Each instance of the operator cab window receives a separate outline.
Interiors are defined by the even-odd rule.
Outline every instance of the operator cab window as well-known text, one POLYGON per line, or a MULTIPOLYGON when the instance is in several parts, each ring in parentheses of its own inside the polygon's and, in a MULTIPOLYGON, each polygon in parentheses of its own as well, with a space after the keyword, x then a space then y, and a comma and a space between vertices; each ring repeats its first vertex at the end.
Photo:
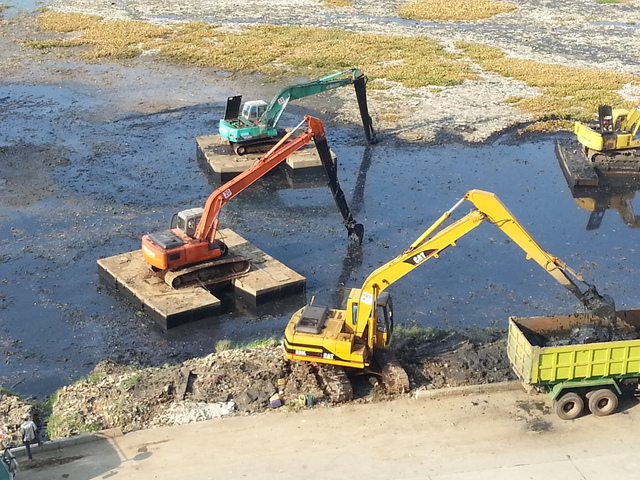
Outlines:
POLYGON ((245 113, 245 117, 251 121, 257 121, 261 117, 267 107, 260 105, 254 105, 249 107, 245 113))
POLYGON ((193 237, 195 233, 196 225, 195 219, 192 218, 187 221, 187 227, 186 232, 189 236, 193 237))

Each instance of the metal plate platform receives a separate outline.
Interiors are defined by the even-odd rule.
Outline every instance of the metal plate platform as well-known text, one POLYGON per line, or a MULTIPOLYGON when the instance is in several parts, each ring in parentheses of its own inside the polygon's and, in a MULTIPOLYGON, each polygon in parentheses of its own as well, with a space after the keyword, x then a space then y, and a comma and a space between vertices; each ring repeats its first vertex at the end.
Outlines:
POLYGON ((570 188, 577 187, 601 187, 625 182, 630 178, 634 178, 640 176, 640 161, 630 158, 623 161, 588 161, 583 154, 581 144, 576 140, 558 139, 555 147, 557 159, 570 188))
POLYGON ((570 188, 574 187, 583 186, 596 187, 600 185, 601 181, 594 165, 586 160, 582 154, 580 144, 576 141, 562 139, 556 141, 555 149, 557 158, 564 175, 570 188))

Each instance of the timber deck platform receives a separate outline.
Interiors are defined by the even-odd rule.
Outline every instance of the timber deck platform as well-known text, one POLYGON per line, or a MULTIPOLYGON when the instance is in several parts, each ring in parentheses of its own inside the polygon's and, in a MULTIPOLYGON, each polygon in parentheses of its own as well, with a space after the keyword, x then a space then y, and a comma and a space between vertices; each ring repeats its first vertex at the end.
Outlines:
MULTIPOLYGON (((206 165, 212 170, 214 179, 218 183, 224 183, 254 165, 265 152, 236 155, 228 141, 223 138, 218 134, 200 136, 196 138, 197 158, 199 163, 206 165)), ((306 173, 311 172, 322 171, 322 163, 313 142, 310 143, 288 157, 278 168, 285 168, 293 171, 306 173)))
MULTIPOLYGON (((205 287, 190 287, 182 289, 173 289, 154 273, 144 259, 141 250, 137 250, 97 260, 100 279, 121 294, 156 321, 164 331, 182 324, 223 314, 223 302, 205 287)), ((240 297, 244 302, 256 307, 272 300, 281 299, 304 292, 306 284, 305 278, 258 248, 230 229, 221 229, 218 236, 229 246, 229 254, 242 256, 250 260, 251 268, 248 274, 240 278, 229 281, 226 286, 234 296, 240 297)), ((213 292, 218 291, 219 285, 213 292)))

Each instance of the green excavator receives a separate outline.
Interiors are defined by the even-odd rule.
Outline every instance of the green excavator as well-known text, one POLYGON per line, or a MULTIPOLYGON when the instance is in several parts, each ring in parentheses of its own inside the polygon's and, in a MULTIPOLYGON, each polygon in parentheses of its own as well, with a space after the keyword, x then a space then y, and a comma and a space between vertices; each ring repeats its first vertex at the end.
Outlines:
POLYGON ((367 142, 375 144, 375 135, 368 109, 366 94, 366 77, 358 68, 352 68, 305 83, 293 85, 285 88, 275 95, 269 104, 262 100, 254 100, 245 102, 241 111, 242 95, 228 97, 224 118, 219 121, 219 132, 222 137, 230 142, 236 154, 241 155, 252 152, 261 152, 267 150, 276 143, 287 132, 283 129, 278 128, 278 123, 289 101, 313 95, 344 86, 353 84, 354 86, 367 142))

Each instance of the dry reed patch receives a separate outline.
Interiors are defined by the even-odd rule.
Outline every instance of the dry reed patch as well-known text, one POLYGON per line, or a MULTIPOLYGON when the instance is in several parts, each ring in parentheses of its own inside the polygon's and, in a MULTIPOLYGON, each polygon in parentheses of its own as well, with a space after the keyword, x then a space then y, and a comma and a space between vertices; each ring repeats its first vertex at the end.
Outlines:
POLYGON ((508 3, 492 0, 414 0, 399 7, 398 14, 401 18, 420 20, 443 21, 471 21, 489 18, 502 13, 509 13, 518 7, 508 3))
POLYGON ((40 28, 45 31, 58 32, 65 33, 86 30, 95 26, 100 22, 101 17, 93 15, 74 13, 63 13, 47 10, 37 17, 37 23, 40 28))
POLYGON ((431 39, 421 37, 415 38, 397 37, 374 34, 362 34, 335 29, 300 27, 254 26, 242 34, 223 32, 216 28, 200 24, 187 24, 179 29, 175 37, 162 47, 162 54, 175 61, 236 71, 250 71, 272 76, 299 75, 310 77, 322 76, 330 72, 356 66, 362 69, 370 78, 382 78, 401 83, 407 87, 420 87, 430 85, 456 85, 467 79, 478 78, 465 62, 458 61, 458 56, 447 53, 438 43, 431 39))
POLYGON ((422 37, 412 38, 348 32, 342 30, 302 27, 253 26, 241 33, 224 31, 217 26, 196 22, 170 27, 161 27, 135 21, 103 21, 97 17, 89 18, 72 16, 65 22, 63 14, 47 14, 42 21, 43 29, 71 34, 65 37, 45 41, 29 40, 24 43, 35 48, 86 46, 79 54, 83 59, 94 60, 102 58, 128 58, 152 49, 162 57, 178 63, 215 68, 221 70, 257 73, 274 77, 293 76, 316 77, 355 66, 361 69, 371 78, 385 78, 411 88, 433 85, 440 86, 455 85, 477 77, 466 62, 459 62, 459 56, 448 53, 434 40, 422 37))
POLYGON ((598 106, 608 104, 623 108, 632 106, 630 102, 625 102, 617 92, 624 84, 640 81, 640 77, 624 73, 602 70, 569 67, 560 65, 548 64, 527 60, 508 58, 500 49, 483 45, 460 42, 455 45, 466 52, 472 60, 483 68, 497 73, 505 77, 515 78, 541 90, 542 95, 532 98, 512 98, 508 100, 523 110, 533 113, 536 120, 546 122, 554 128, 559 124, 555 120, 574 120, 587 121, 591 119, 598 106))
POLYGON ((323 5, 330 7, 348 7, 353 5, 353 4, 352 0, 323 0, 323 5))
POLYGON ((103 21, 101 17, 90 15, 46 11, 37 18, 38 25, 43 31, 74 34, 71 37, 45 40, 26 39, 22 43, 34 48, 49 48, 85 46, 89 48, 77 54, 82 58, 91 61, 98 60, 102 58, 131 58, 141 54, 144 50, 156 47, 158 40, 171 33, 171 29, 137 21, 103 21))
POLYGON ((140 55, 143 51, 156 48, 163 37, 167 36, 171 33, 170 29, 137 21, 112 21, 99 24, 101 28, 92 28, 85 31, 82 37, 87 43, 95 47, 82 55, 85 59, 94 60, 107 57, 120 58, 130 58, 140 55))

